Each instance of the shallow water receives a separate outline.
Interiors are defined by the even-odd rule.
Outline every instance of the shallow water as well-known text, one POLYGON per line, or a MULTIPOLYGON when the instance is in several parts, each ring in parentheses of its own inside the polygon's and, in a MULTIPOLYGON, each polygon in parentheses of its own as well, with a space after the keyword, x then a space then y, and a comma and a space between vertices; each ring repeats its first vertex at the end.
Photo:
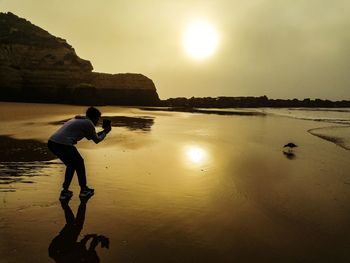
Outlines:
POLYGON ((292 118, 317 121, 327 123, 345 124, 350 125, 350 108, 288 108, 282 109, 264 108, 263 111, 267 113, 274 114, 280 116, 284 116, 292 118))
MULTIPOLYGON (((116 118, 113 129, 104 142, 97 145, 89 141, 83 141, 77 145, 85 160, 89 184, 95 188, 96 194, 87 202, 83 227, 76 241, 81 241, 86 234, 98 234, 109 238, 109 249, 98 246, 95 250, 101 262, 347 262, 350 256, 348 246, 350 239, 348 224, 350 217, 350 178, 348 173, 350 152, 334 144, 310 134, 308 130, 321 127, 319 122, 289 118, 274 115, 258 116, 228 116, 167 112, 156 112, 123 107, 101 107, 102 114, 116 118), (282 151, 284 143, 293 142, 300 146, 294 150, 294 158, 286 158, 282 151)), ((35 161, 0 162, 0 177, 19 179, 0 184, 0 257, 5 262, 54 262, 48 251, 50 244, 59 244, 57 236, 66 223, 64 215, 70 209, 61 206, 57 200, 64 171, 63 165, 57 160, 39 160, 35 161)), ((58 127, 60 122, 84 111, 84 107, 60 105, 0 103, 1 121, 0 134, 20 141, 23 148, 20 153, 31 158, 30 148, 24 147, 29 140, 35 140, 44 150, 46 140, 58 127)), ((71 186, 75 194, 69 206, 75 214, 80 206, 76 177, 71 186)), ((94 257, 83 249, 80 242, 79 256, 84 257, 94 257)), ((92 236, 85 247, 90 246, 92 236)))
POLYGON ((273 114, 278 116, 282 116, 296 119, 309 120, 320 122, 320 127, 310 129, 308 132, 318 137, 334 143, 347 150, 350 150, 350 108, 294 108, 290 109, 263 109, 263 111, 269 114, 273 114))

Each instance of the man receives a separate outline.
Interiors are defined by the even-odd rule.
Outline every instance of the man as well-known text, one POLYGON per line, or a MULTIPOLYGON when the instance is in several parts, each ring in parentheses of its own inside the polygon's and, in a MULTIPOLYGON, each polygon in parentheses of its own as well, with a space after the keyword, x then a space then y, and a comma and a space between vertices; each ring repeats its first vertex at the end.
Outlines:
POLYGON ((111 130, 111 126, 104 127, 103 131, 96 133, 95 127, 97 124, 101 115, 100 111, 93 107, 89 107, 86 112, 86 116, 78 116, 68 121, 58 130, 51 136, 48 142, 48 147, 52 153, 53 153, 66 165, 65 178, 59 200, 68 200, 72 197, 73 193, 69 188, 71 182, 75 171, 77 172, 78 179, 81 190, 79 197, 84 198, 88 198, 94 194, 94 189, 89 188, 87 185, 85 167, 83 159, 74 145, 83 138, 87 138, 89 140, 93 140, 96 144, 102 141, 111 130))

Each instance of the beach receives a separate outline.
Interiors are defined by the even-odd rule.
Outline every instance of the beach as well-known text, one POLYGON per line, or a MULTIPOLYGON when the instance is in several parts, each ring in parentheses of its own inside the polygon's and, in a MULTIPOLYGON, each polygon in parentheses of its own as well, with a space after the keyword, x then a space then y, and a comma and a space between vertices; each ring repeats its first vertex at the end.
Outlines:
MULTIPOLYGON (((95 187, 95 195, 87 202, 84 223, 77 242, 88 234, 103 235, 109 239, 109 248, 96 247, 95 252, 101 262, 349 262, 350 230, 348 226, 350 219, 350 152, 347 148, 349 123, 332 115, 322 120, 296 114, 296 118, 289 117, 291 111, 272 109, 256 110, 259 114, 239 114, 225 115, 154 110, 125 107, 99 106, 103 116, 112 119, 113 129, 104 141, 96 146, 92 141, 82 140, 77 146, 85 161, 89 186, 95 187), (298 145, 293 155, 283 155, 283 145, 291 141, 298 145)), ((48 253, 49 246, 66 224, 64 210, 58 200, 65 168, 62 163, 47 152, 46 143, 51 134, 60 127, 64 121, 84 112, 86 107, 81 106, 15 103, 0 102, 1 126, 0 131, 1 156, 0 167, 0 261, 8 263, 17 262, 56 262, 48 253)), ((74 193, 69 205, 75 215, 80 205, 78 181, 74 176, 71 189, 74 193)))

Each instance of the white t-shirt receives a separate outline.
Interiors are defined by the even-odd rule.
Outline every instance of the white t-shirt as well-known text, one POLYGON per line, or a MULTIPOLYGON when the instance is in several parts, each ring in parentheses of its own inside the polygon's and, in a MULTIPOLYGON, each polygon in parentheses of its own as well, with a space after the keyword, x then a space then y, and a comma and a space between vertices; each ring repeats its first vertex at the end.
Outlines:
POLYGON ((88 118, 84 116, 79 116, 79 115, 74 118, 68 121, 50 137, 49 141, 50 140, 54 142, 66 145, 74 145, 83 138, 87 138, 88 140, 92 140, 96 143, 98 143, 104 139, 106 135, 105 131, 99 135, 96 132, 95 127, 92 121, 88 118))

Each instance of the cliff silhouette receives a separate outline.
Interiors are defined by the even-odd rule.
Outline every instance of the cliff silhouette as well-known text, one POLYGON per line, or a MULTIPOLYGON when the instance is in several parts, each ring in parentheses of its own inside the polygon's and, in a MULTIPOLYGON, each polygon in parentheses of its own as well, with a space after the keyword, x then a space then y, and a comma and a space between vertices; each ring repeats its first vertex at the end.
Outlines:
POLYGON ((90 105, 157 105, 160 101, 153 81, 142 74, 111 74, 92 72, 93 68, 91 62, 78 57, 73 47, 63 39, 52 35, 43 29, 10 12, 0 14, 0 101, 60 103, 90 105))
POLYGON ((182 97, 160 100, 155 86, 152 80, 141 74, 128 73, 124 74, 110 74, 93 72, 93 67, 90 61, 78 57, 73 47, 63 39, 52 35, 43 29, 9 12, 0 14, 0 101, 59 103, 89 105, 130 105, 159 106, 181 108, 189 112, 193 108, 219 108, 252 107, 350 107, 350 100, 335 101, 307 98, 302 100, 294 99, 270 99, 265 96, 255 97, 199 97, 186 98, 182 97))

